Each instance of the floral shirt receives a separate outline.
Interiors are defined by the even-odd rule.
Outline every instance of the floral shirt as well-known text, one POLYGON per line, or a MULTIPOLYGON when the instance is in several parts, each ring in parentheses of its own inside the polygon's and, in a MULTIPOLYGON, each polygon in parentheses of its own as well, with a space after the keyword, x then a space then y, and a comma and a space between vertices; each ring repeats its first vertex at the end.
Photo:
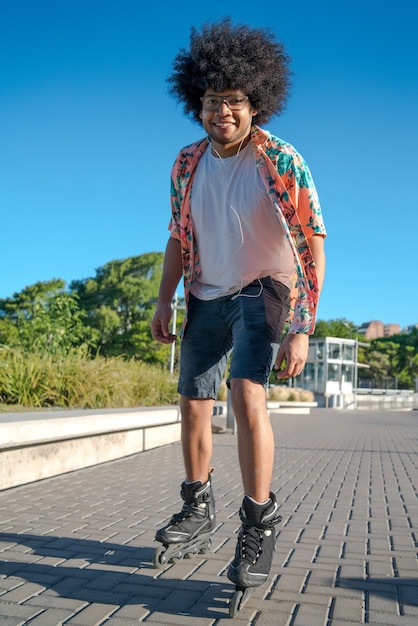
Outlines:
MULTIPOLYGON (((318 197, 309 168, 299 153, 289 144, 254 125, 251 132, 251 145, 256 163, 272 203, 272 209, 282 224, 293 251, 297 278, 291 296, 291 307, 289 317, 290 333, 313 334, 319 294, 315 266, 307 239, 314 235, 326 236, 318 197)), ((181 241, 183 274, 186 302, 187 306, 190 287, 193 281, 200 273, 199 249, 193 231, 191 216, 191 196, 193 192, 193 177, 200 158, 210 143, 204 138, 182 149, 177 157, 172 170, 171 183, 171 201, 172 215, 169 227, 171 236, 181 241)), ((182 329, 187 322, 187 314, 182 329)))

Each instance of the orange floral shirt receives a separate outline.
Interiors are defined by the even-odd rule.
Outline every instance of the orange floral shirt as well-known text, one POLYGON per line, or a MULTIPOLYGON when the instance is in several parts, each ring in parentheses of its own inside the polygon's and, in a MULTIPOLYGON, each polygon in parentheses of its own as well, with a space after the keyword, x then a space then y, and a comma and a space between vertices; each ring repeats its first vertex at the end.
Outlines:
MULTIPOLYGON (((291 296, 291 308, 288 320, 290 324, 289 332, 294 333, 313 334, 319 295, 315 266, 307 239, 314 235, 327 236, 317 193, 309 168, 300 154, 289 144, 254 125, 251 132, 251 145, 256 163, 272 203, 272 208, 284 229, 293 251, 297 278, 291 296)), ((172 215, 169 227, 172 237, 180 240, 181 244, 184 286, 187 306, 190 286, 200 272, 199 248, 193 233, 191 214, 191 198, 193 191, 193 177, 200 158, 210 143, 204 138, 182 149, 175 160, 171 177, 171 201, 172 215)), ((187 321, 186 313, 183 329, 187 321)))

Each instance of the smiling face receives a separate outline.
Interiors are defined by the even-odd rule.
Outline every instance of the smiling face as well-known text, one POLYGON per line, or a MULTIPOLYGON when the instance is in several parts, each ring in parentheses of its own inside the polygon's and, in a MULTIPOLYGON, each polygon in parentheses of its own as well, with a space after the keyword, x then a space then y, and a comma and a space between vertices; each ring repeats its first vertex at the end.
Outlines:
MULTIPOLYGON (((232 111, 224 100, 215 111, 206 111, 203 105, 200 116, 204 128, 211 140, 213 146, 222 157, 226 157, 235 155, 242 141, 242 148, 248 143, 252 124, 252 117, 258 113, 253 108, 250 101, 246 100, 244 107, 240 110, 232 111)), ((228 89, 218 92, 210 88, 205 91, 204 96, 246 96, 240 90, 228 89)))

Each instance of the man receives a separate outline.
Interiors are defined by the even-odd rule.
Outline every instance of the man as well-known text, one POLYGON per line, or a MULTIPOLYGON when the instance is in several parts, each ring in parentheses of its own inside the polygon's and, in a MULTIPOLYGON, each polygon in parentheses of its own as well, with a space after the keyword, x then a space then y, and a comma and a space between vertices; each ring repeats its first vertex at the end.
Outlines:
POLYGON ((325 271, 324 237, 326 233, 314 184, 306 163, 292 146, 259 127, 284 108, 289 86, 289 60, 283 48, 267 30, 233 25, 228 19, 216 24, 204 26, 200 33, 193 29, 189 49, 177 54, 169 82, 172 93, 183 103, 185 112, 202 125, 207 137, 181 150, 172 169, 171 191, 172 215, 157 308, 151 325, 154 339, 169 344, 177 338, 169 332, 172 298, 183 274, 187 310, 182 332, 179 387, 182 422, 182 445, 186 475, 181 492, 184 504, 181 512, 173 516, 168 525, 158 531, 156 537, 165 546, 158 556, 184 554, 184 548, 201 549, 216 524, 210 469, 212 450, 211 415, 230 354, 228 384, 238 429, 238 450, 244 493, 240 514, 242 524, 235 556, 227 575, 239 587, 254 587, 264 582, 269 575, 275 538, 274 528, 281 520, 275 495, 270 490, 275 442, 266 406, 266 387, 272 368, 279 369, 278 378, 296 377, 304 367, 308 350, 308 337, 314 330, 316 309, 325 271), (281 344, 284 325, 288 317, 292 320, 289 331, 281 344))

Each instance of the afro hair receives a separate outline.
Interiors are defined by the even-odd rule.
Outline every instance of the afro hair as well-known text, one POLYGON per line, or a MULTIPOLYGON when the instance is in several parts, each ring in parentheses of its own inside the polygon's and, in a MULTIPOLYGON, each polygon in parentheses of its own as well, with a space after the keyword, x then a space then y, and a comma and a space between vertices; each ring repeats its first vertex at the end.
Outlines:
POLYGON ((173 72, 168 79, 171 94, 183 103, 185 114, 200 123, 201 97, 209 87, 218 92, 228 89, 237 89, 248 95, 252 105, 258 111, 253 121, 262 126, 274 115, 282 112, 289 94, 290 80, 289 57, 285 51, 283 44, 275 40, 271 32, 264 28, 254 28, 244 25, 233 25, 229 17, 216 24, 206 23, 200 33, 193 27, 191 31, 189 50, 181 49, 173 62, 173 72))

